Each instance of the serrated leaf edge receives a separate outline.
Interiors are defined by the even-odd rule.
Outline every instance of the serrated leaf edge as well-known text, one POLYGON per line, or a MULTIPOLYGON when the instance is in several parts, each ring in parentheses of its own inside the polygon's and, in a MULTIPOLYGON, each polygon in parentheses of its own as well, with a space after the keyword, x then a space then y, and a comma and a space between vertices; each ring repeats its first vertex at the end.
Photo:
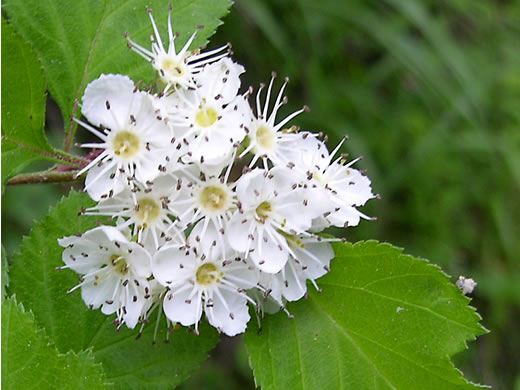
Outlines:
POLYGON ((88 359, 90 364, 98 369, 100 377, 104 385, 110 385, 107 381, 105 372, 102 364, 96 361, 91 347, 77 353, 71 350, 66 353, 62 353, 56 348, 54 343, 46 333, 45 328, 40 327, 32 311, 33 310, 26 310, 22 302, 18 302, 16 298, 16 294, 14 294, 6 299, 1 303, 4 305, 12 304, 18 308, 23 313, 28 316, 35 326, 36 334, 46 342, 45 346, 51 347, 58 357, 68 359, 71 355, 79 360, 83 354, 88 359))

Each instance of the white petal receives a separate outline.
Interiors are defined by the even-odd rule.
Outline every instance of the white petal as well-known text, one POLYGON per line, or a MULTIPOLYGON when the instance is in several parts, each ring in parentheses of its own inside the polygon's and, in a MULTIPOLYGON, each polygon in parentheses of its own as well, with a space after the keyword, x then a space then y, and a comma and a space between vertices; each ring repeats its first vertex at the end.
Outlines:
POLYGON ((196 293, 191 299, 190 297, 192 290, 191 284, 188 289, 183 287, 187 285, 181 285, 180 289, 175 289, 167 293, 164 299, 163 306, 165 314, 171 321, 180 323, 185 326, 189 326, 195 324, 200 320, 202 313, 202 307, 201 309, 202 302, 196 293))
MULTIPOLYGON (((328 167, 329 159, 329 153, 325 144, 318 138, 307 132, 300 132, 296 134, 293 134, 294 136, 290 143, 284 143, 284 145, 292 150, 287 153, 286 160, 295 163, 295 169, 303 172, 303 173, 315 171, 317 166, 320 171, 328 167), (308 135, 304 138, 305 133, 308 135)), ((287 137, 283 139, 288 139, 287 137)))
POLYGON ((90 282, 82 286, 81 290, 81 294, 84 301, 88 306, 92 305, 92 308, 95 309, 99 308, 106 301, 111 299, 118 283, 120 283, 120 278, 113 274, 110 274, 104 281, 101 277, 98 282, 92 277, 90 282))
MULTIPOLYGON (((254 235, 254 251, 250 253, 250 257, 258 268, 263 272, 270 273, 277 273, 284 267, 288 259, 288 250, 283 246, 280 248, 276 242, 274 242, 264 231, 264 236, 260 238, 259 233, 254 235), (267 241, 262 238, 267 237, 267 241)), ((281 242, 285 241, 284 237, 273 229, 271 229, 272 235, 281 242)), ((266 230, 270 228, 265 227, 266 230)))
POLYGON ((334 252, 331 244, 327 242, 318 242, 312 243, 306 243, 305 249, 295 249, 294 251, 298 259, 302 265, 306 266, 306 270, 305 272, 308 278, 316 279, 326 274, 331 261, 334 257, 334 252))
POLYGON ((139 245, 132 242, 128 243, 125 249, 129 251, 125 256, 127 263, 131 268, 133 273, 139 278, 143 278, 145 279, 151 276, 151 257, 147 250, 139 245))
POLYGON ((68 247, 69 245, 73 244, 80 239, 80 237, 74 236, 65 236, 67 237, 59 238, 58 240, 58 244, 64 248, 68 247))
POLYGON ((177 179, 171 175, 161 175, 157 177, 153 180, 153 184, 151 187, 153 193, 160 197, 165 196, 169 197, 175 192, 175 188, 177 184, 177 179))
POLYGON ((245 252, 249 245, 249 240, 248 236, 251 223, 257 223, 249 219, 243 214, 236 212, 231 218, 227 226, 226 232, 226 236, 229 243, 232 248, 240 252, 245 252), (243 224, 244 219, 248 220, 243 224))
POLYGON ((158 169, 160 165, 165 166, 166 162, 164 158, 164 154, 160 151, 156 153, 152 153, 144 150, 140 160, 140 168, 136 170, 135 174, 136 178, 139 182, 144 183, 148 181, 152 181, 162 172, 158 169))
POLYGON ((74 243, 73 247, 66 248, 62 254, 62 260, 67 266, 76 272, 83 275, 96 270, 109 261, 107 253, 94 246, 90 241, 84 240, 74 243))
POLYGON ((236 97, 241 84, 239 76, 246 71, 243 66, 233 62, 230 58, 226 57, 218 61, 205 66, 202 71, 197 75, 195 77, 198 84, 202 85, 200 93, 205 96, 212 97, 219 95, 223 96, 218 101, 222 104, 226 104, 230 102, 236 97))
POLYGON ((229 164, 233 156, 233 144, 226 138, 217 132, 217 133, 211 135, 207 140, 202 137, 196 138, 198 139, 190 144, 190 151, 192 155, 191 161, 195 163, 200 163, 202 157, 204 162, 203 166, 205 171, 210 170, 210 174, 218 174, 225 166, 229 164))
POLYGON ((269 172, 271 178, 269 181, 271 186, 280 194, 288 193, 293 191, 293 184, 299 184, 297 178, 295 178, 294 172, 288 168, 279 166, 271 169, 269 172))
POLYGON ((114 196, 122 192, 126 187, 126 180, 125 175, 118 172, 117 166, 115 165, 106 172, 102 173, 106 166, 105 164, 109 164, 112 162, 108 161, 100 166, 97 164, 91 167, 88 171, 85 181, 87 192, 91 198, 97 201, 101 200, 103 195, 108 195, 111 189, 114 196), (114 175, 113 179, 110 178, 114 175))
POLYGON ((351 206, 339 206, 339 210, 334 212, 327 217, 327 220, 334 226, 343 227, 346 222, 348 226, 358 226, 360 219, 360 214, 355 207, 351 206))
MULTIPOLYGON (((224 278, 230 281, 235 285, 240 288, 248 289, 252 288, 256 286, 260 279, 259 271, 250 261, 242 260, 238 261, 234 260, 231 264, 222 264, 222 270, 225 273, 224 278)), ((231 259, 234 257, 230 256, 229 258, 231 259)))
POLYGON ((131 282, 128 284, 129 292, 124 303, 126 313, 123 314, 123 318, 125 323, 127 327, 132 329, 136 326, 138 321, 140 317, 143 313, 143 307, 147 304, 147 300, 144 297, 144 286, 149 287, 148 286, 145 280, 141 280, 139 288, 131 282))
POLYGON ((331 223, 324 216, 320 216, 317 218, 313 219, 311 228, 309 228, 310 233, 311 232, 320 232, 327 228, 331 226, 331 223))
POLYGON ((278 272, 278 274, 270 274, 261 272, 260 280, 259 284, 265 288, 265 290, 269 292, 268 296, 272 298, 279 305, 282 300, 282 282, 278 272))
POLYGON ((371 188, 371 183, 369 178, 363 175, 357 169, 343 167, 343 166, 337 163, 328 168, 325 175, 329 178, 333 175, 336 181, 329 181, 330 188, 337 192, 340 199, 349 204, 355 206, 362 206, 370 199, 374 198, 371 188))
POLYGON ((110 263, 111 250, 114 246, 113 242, 116 241, 123 243, 127 242, 126 238, 115 228, 110 226, 102 226, 90 230, 86 232, 80 237, 70 237, 60 240, 60 245, 68 244, 66 249, 63 251, 62 258, 66 265, 78 273, 82 274, 86 274, 100 268, 101 265, 110 263))
POLYGON ((234 336, 245 331, 247 327, 247 323, 250 318, 248 311, 247 302, 246 298, 237 293, 222 289, 219 289, 220 295, 215 291, 213 295, 213 308, 205 308, 206 315, 210 324, 215 327, 218 328, 228 336, 234 336))
POLYGON ((227 248, 222 248, 222 243, 226 244, 225 239, 220 232, 218 232, 213 222, 209 221, 209 222, 204 232, 205 219, 204 219, 197 223, 190 234, 188 241, 192 246, 196 246, 199 251, 199 255, 205 254, 209 258, 219 258, 227 248))
POLYGON ((128 244, 129 242, 127 238, 117 228, 110 226, 101 226, 88 231, 83 236, 94 242, 104 245, 111 245, 115 242, 122 244, 128 244))
POLYGON ((282 295, 289 301, 296 301, 303 297, 307 290, 306 282, 306 278, 303 271, 300 267, 295 267, 297 266, 291 258, 287 264, 284 270, 285 279, 280 272, 278 276, 281 280, 282 295), (288 263, 292 261, 292 266, 288 263))
POLYGON ((284 197, 279 197, 274 200, 276 202, 273 207, 276 213, 282 216, 286 219, 287 228, 294 230, 298 233, 301 233, 309 228, 312 224, 312 220, 322 214, 321 206, 319 207, 313 207, 308 196, 306 196, 306 191, 303 189, 295 189, 292 193, 284 197))
POLYGON ((106 75, 102 74, 99 78, 88 84, 82 99, 82 112, 89 122, 97 126, 102 125, 111 129, 121 128, 128 121, 127 114, 133 98, 134 83, 127 76, 110 74, 106 75), (110 110, 106 108, 109 101, 110 110))
POLYGON ((165 286, 174 286, 187 280, 195 277, 197 264, 194 254, 191 252, 187 255, 185 254, 185 250, 181 250, 176 247, 164 247, 155 254, 152 261, 152 271, 155 278, 158 282, 165 286))

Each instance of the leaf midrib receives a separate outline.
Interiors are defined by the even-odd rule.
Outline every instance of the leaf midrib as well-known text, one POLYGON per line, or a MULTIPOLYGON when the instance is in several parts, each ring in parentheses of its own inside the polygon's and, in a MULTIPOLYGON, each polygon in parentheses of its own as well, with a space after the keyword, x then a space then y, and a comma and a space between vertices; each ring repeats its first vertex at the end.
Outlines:
MULTIPOLYGON (((459 385, 460 384, 449 380, 435 372, 431 371, 426 367, 390 348, 385 346, 374 340, 358 333, 350 329, 348 330, 334 319, 330 313, 323 308, 313 298, 308 300, 313 303, 315 307, 325 315, 335 327, 339 329, 354 345, 363 355, 366 359, 377 371, 383 379, 387 378, 382 375, 377 366, 364 352, 360 346, 355 342, 353 337, 349 334, 352 334, 373 344, 399 357, 415 366, 445 382, 455 385, 459 385)), ((391 382, 388 379, 388 381, 391 386, 391 382)), ((392 384, 392 388, 396 389, 392 384)))
POLYGON ((341 331, 350 342, 353 346, 364 359, 371 365, 374 370, 374 372, 380 376, 391 389, 398 390, 387 377, 381 372, 377 366, 368 356, 349 333, 346 329, 341 326, 335 319, 312 298, 309 298, 309 303, 311 303, 330 320, 331 323, 341 331))
POLYGON ((413 307, 423 311, 425 311, 437 317, 447 321, 467 330, 471 332, 479 331, 465 324, 452 319, 431 309, 431 308, 399 299, 394 297, 392 297, 359 287, 349 286, 328 282, 321 282, 320 285, 336 287, 336 288, 357 290, 373 295, 377 297, 382 298, 399 303, 404 305, 413 307))

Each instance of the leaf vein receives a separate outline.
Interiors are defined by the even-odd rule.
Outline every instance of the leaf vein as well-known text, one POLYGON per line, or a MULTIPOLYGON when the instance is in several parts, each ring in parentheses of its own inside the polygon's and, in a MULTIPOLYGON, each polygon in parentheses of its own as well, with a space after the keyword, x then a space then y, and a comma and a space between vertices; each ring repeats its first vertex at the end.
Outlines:
POLYGON ((430 308, 396 298, 392 297, 359 287, 341 285, 333 283, 327 282, 321 282, 320 285, 326 285, 345 289, 349 289, 363 291, 369 294, 375 295, 375 296, 396 302, 423 310, 430 313, 435 316, 464 328, 473 332, 474 329, 465 324, 459 322, 445 316, 435 311, 430 308))
POLYGON ((317 309, 323 313, 330 320, 333 325, 341 331, 359 353, 373 368, 375 373, 379 375, 393 390, 397 390, 397 388, 393 385, 391 381, 383 375, 375 363, 370 359, 359 345, 349 333, 346 329, 339 325, 335 319, 326 311, 313 299, 309 299, 309 302, 313 303, 317 309))

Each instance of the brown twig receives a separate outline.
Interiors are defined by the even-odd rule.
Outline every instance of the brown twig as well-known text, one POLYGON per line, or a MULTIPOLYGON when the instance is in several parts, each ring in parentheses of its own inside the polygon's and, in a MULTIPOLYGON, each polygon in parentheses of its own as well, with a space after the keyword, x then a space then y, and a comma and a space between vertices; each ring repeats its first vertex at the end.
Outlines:
POLYGON ((80 171, 76 170, 63 172, 51 171, 46 171, 30 173, 22 174, 16 176, 8 180, 7 183, 9 185, 30 184, 45 183, 57 183, 77 181, 78 180, 82 180, 82 176, 76 178, 76 174, 80 171))

